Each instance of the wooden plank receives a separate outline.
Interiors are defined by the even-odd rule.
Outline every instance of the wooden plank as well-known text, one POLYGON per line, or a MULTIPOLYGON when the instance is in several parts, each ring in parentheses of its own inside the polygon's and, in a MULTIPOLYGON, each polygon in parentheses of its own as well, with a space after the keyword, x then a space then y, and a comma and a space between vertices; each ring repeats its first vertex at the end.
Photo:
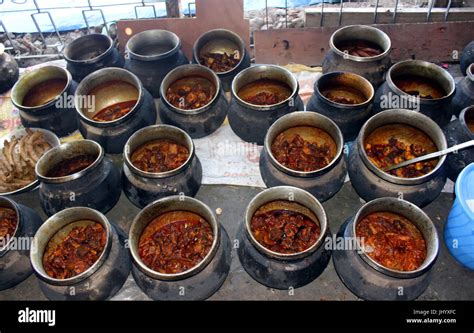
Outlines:
POLYGON ((117 22, 117 28, 119 44, 119 48, 123 53, 127 40, 136 33, 152 29, 163 29, 171 31, 177 34, 180 38, 182 42, 182 50, 190 59, 192 55, 192 48, 198 37, 206 31, 218 28, 222 28, 230 30, 241 36, 249 49, 250 41, 250 32, 248 20, 244 18, 243 0, 196 0, 196 18, 174 18, 152 19, 128 20, 121 20, 117 22))
MULTIPOLYGON (((392 42, 392 49, 391 56, 394 62, 406 59, 420 59, 435 62, 453 61, 452 55, 454 51, 461 52, 464 46, 474 38, 474 21, 466 22, 426 23, 393 24, 387 25, 372 25, 387 33, 390 37, 392 42)), ((332 27, 289 29, 258 31, 254 32, 255 44, 255 59, 257 63, 270 63, 284 65, 290 63, 297 63, 311 66, 320 65, 329 47, 329 37, 338 28, 332 27)))
MULTIPOLYGON (((374 8, 344 8, 341 21, 342 25, 361 24, 374 24, 374 8)), ((396 23, 425 23, 426 21, 428 10, 427 8, 397 8, 396 23)), ((448 17, 448 21, 474 21, 474 8, 451 8, 448 17)), ((339 27, 339 16, 340 8, 324 8, 323 25, 329 27, 339 27)), ((321 12, 320 8, 309 8, 305 10, 306 20, 305 27, 320 27, 321 19, 321 12)), ((379 7, 377 11, 377 24, 392 24, 393 20, 393 12, 394 8, 385 8, 379 7)), ((433 8, 430 18, 430 22, 444 22, 446 9, 442 8, 433 8)))

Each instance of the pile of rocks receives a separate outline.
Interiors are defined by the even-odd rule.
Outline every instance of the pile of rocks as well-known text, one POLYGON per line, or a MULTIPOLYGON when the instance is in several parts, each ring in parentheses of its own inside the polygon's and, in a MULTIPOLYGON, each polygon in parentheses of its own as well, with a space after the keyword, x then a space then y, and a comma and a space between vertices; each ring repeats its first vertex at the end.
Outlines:
POLYGON ((305 26, 305 14, 303 8, 292 8, 287 10, 280 8, 274 8, 268 7, 268 23, 267 20, 267 12, 265 9, 256 11, 250 11, 246 14, 250 20, 250 28, 252 32, 258 30, 280 29, 285 28, 300 28, 305 26))

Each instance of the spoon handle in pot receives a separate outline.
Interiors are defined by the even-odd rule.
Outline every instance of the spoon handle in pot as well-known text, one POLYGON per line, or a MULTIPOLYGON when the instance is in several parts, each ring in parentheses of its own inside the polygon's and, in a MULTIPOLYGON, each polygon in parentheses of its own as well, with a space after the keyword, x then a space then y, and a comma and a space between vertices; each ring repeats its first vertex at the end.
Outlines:
POLYGON ((428 160, 455 152, 469 147, 473 147, 474 145, 474 140, 470 140, 470 141, 465 142, 440 151, 435 152, 425 155, 412 159, 405 161, 395 165, 393 165, 387 168, 383 169, 383 171, 389 171, 404 167, 409 165, 415 163, 423 161, 428 160))

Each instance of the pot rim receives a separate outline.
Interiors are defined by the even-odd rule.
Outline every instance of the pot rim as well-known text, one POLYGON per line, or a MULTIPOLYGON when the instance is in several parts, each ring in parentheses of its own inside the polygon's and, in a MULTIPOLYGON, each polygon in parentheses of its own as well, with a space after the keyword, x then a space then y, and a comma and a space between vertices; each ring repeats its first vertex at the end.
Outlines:
POLYGON ((466 72, 466 76, 467 76, 469 80, 474 82, 474 63, 472 63, 467 67, 466 72))
POLYGON ((113 227, 105 215, 98 211, 88 207, 71 207, 63 210, 50 217, 40 226, 35 235, 31 247, 30 256, 31 266, 40 279, 51 284, 62 286, 75 284, 93 275, 102 265, 108 257, 112 243, 112 239, 113 227), (77 219, 63 223, 61 220, 69 213, 74 211, 85 212, 95 216, 95 218, 88 218, 83 220, 90 220, 101 224, 104 228, 106 232, 106 243, 102 252, 98 259, 87 269, 82 273, 66 279, 59 279, 51 277, 44 270, 43 263, 43 258, 46 247, 51 239, 61 230, 68 225, 82 220, 81 219, 77 219), (38 239, 44 233, 48 234, 48 229, 49 225, 57 225, 45 245, 40 254, 36 256, 39 250, 38 247, 38 239))
POLYGON ((333 72, 329 72, 324 74, 316 81, 315 86, 315 91, 318 95, 325 103, 335 107, 346 109, 359 108, 369 106, 372 102, 375 94, 375 90, 372 84, 365 78, 355 73, 344 71, 335 71, 333 72), (343 75, 352 76, 363 82, 367 87, 370 91, 370 95, 363 103, 355 104, 347 104, 335 102, 329 99, 322 94, 320 87, 322 78, 326 79, 334 76, 338 76, 343 75))
MULTIPOLYGON (((100 144, 94 141, 85 139, 83 140, 75 141, 64 143, 58 146, 54 147, 48 151, 38 160, 36 164, 35 171, 37 178, 42 182, 52 184, 56 184, 68 182, 76 180, 84 176, 97 168, 102 162, 105 156, 104 150, 100 144), (56 154, 63 154, 64 151, 71 149, 77 145, 90 145, 95 147, 98 149, 98 153, 97 157, 94 162, 81 171, 66 176, 60 177, 48 177, 42 174, 39 169, 42 169, 42 164, 47 163, 48 158, 56 154)), ((75 156, 79 156, 79 154, 75 156)))
MULTIPOLYGON (((50 107, 56 104, 59 99, 68 91, 71 86, 73 81, 72 76, 69 71, 65 68, 59 66, 51 65, 47 65, 23 74, 21 76, 15 84, 12 89, 10 94, 12 103, 15 107, 22 111, 27 112, 33 112, 45 109, 50 107), (36 106, 25 106, 21 104, 24 101, 18 102, 16 99, 16 90, 25 82, 38 71, 47 71, 45 70, 62 71, 66 78, 66 82, 65 86, 59 94, 55 98, 48 102, 44 104, 36 106)), ((26 95, 34 86, 33 86, 24 94, 23 99, 26 95)), ((43 82, 47 80, 42 80, 38 84, 43 82)))
POLYGON ((218 32, 226 33, 230 35, 239 41, 239 47, 242 49, 238 51, 241 53, 241 58, 239 62, 231 69, 227 71, 223 72, 215 72, 217 76, 222 76, 230 73, 236 70, 242 63, 247 53, 244 41, 239 35, 232 31, 227 29, 220 28, 216 29, 213 29, 206 32, 201 35, 196 41, 193 48, 193 57, 197 64, 201 64, 199 60, 199 54, 198 45, 203 38, 210 34, 218 32))
POLYGON ((3 247, 0 247, 0 258, 6 254, 10 250, 9 246, 11 242, 12 242, 14 238, 18 237, 22 229, 22 213, 20 208, 18 204, 13 200, 3 196, 0 196, 0 207, 3 208, 9 208, 15 211, 17 220, 17 223, 14 231, 12 235, 9 235, 9 239, 6 244, 5 243, 3 247))
POLYGON ((470 139, 474 139, 474 134, 468 127, 466 120, 466 116, 468 112, 473 114, 472 115, 472 116, 474 120, 474 105, 472 105, 467 107, 462 110, 459 116, 459 121, 461 125, 466 132, 470 139))
POLYGON ((190 116, 202 113, 208 110, 212 107, 216 100, 220 98, 221 90, 221 83, 219 78, 216 73, 209 68, 205 66, 198 64, 186 64, 177 67, 170 71, 164 78, 160 87, 160 100, 164 102, 169 109, 177 113, 190 116), (171 82, 165 88, 165 83, 176 73, 183 70, 185 68, 198 71, 204 71, 211 75, 214 81, 211 83, 215 86, 216 90, 215 94, 208 104, 196 109, 192 109, 188 110, 179 108, 169 103, 166 97, 166 92, 170 85, 179 79, 187 77, 186 75, 181 76, 171 82))
MULTIPOLYGON (((177 127, 171 125, 161 124, 156 125, 148 126, 139 130, 132 135, 127 141, 124 147, 123 155, 124 163, 133 173, 145 178, 161 179, 173 176, 178 174, 188 167, 192 161, 195 155, 195 146, 193 141, 189 135, 183 130, 177 127), (185 162, 177 168, 165 172, 161 172, 157 173, 144 171, 134 166, 130 159, 130 157, 134 151, 131 151, 130 146, 132 143, 141 133, 154 130, 155 129, 166 129, 178 132, 186 138, 187 144, 187 148, 189 152, 189 156, 185 162)), ((155 140, 152 136, 148 140, 140 145, 142 145, 155 140)), ((135 150, 139 148, 137 147, 135 150)))
POLYGON ((170 280, 179 280, 187 278, 199 273, 211 262, 215 255, 220 244, 220 225, 210 207, 201 201, 191 197, 175 195, 167 197, 154 201, 141 210, 135 217, 130 228, 129 235, 130 251, 132 259, 139 269, 145 274, 153 279, 169 281, 170 280), (202 260, 195 266, 183 272, 172 274, 160 273, 150 268, 142 261, 138 252, 138 243, 144 229, 156 218, 163 214, 178 210, 191 212, 203 217, 213 230, 213 241, 210 250, 202 260), (166 210, 166 206, 173 202, 180 202, 184 204, 193 205, 197 206, 205 212, 206 217, 203 213, 183 208, 166 210), (158 206, 165 206, 165 211, 153 214, 153 217, 147 216, 148 212, 158 206), (148 220, 140 230, 141 219, 146 219, 148 220))
POLYGON ((254 247, 260 252, 272 258, 283 260, 296 260, 301 259, 315 252, 324 242, 329 229, 328 228, 327 216, 323 206, 311 193, 296 187, 288 186, 277 186, 266 189, 254 196, 247 206, 244 216, 244 223, 245 233, 254 247), (293 193, 304 198, 312 203, 311 208, 309 205, 301 203, 302 200, 291 200, 305 207, 313 212, 318 218, 318 222, 321 230, 319 238, 310 247, 303 251, 288 254, 276 252, 269 249, 264 246, 257 241, 252 233, 250 225, 252 217, 259 208, 268 203, 278 200, 289 201, 287 194, 289 193, 293 193), (267 201, 265 201, 265 196, 269 196, 274 192, 283 192, 280 198, 271 198, 267 201), (261 205, 257 202, 262 200, 261 205))
MULTIPOLYGON (((350 25, 337 29, 331 36, 329 41, 330 49, 340 56, 345 57, 343 58, 357 62, 370 62, 379 60, 385 58, 391 51, 391 41, 389 37, 386 33, 381 30, 371 26, 365 25, 350 25), (378 34, 388 43, 388 47, 384 51, 384 52, 379 55, 370 57, 362 57, 350 55, 343 52, 336 47, 334 39, 336 38, 338 34, 345 30, 355 29, 354 28, 370 30, 378 34)), ((376 44, 381 47, 378 43, 376 44)))
POLYGON ((451 74, 444 69, 433 63, 422 60, 405 60, 396 63, 389 68, 386 75, 386 80, 388 87, 398 95, 402 95, 408 98, 419 98, 420 102, 430 103, 442 101, 451 98, 455 92, 455 82, 451 74), (402 90, 397 87, 392 78, 393 72, 403 66, 408 66, 427 67, 438 73, 441 76, 448 80, 451 86, 449 91, 445 91, 445 95, 443 97, 435 99, 431 99, 423 98, 411 95, 406 93, 402 90))
POLYGON ((85 77, 79 84, 74 95, 74 99, 75 109, 78 114, 80 119, 93 126, 98 127, 109 127, 117 125, 127 120, 137 113, 144 97, 143 87, 138 77, 131 72, 122 68, 114 67, 106 67, 93 72, 85 77), (97 121, 84 115, 83 110, 81 110, 79 100, 83 96, 89 96, 90 91, 97 86, 90 88, 84 95, 79 93, 86 88, 83 88, 88 81, 96 79, 96 78, 109 73, 121 73, 124 75, 128 75, 135 83, 133 84, 120 78, 115 78, 111 77, 109 81, 119 81, 128 83, 136 88, 138 92, 137 102, 130 111, 121 117, 112 121, 97 121))
MULTIPOLYGON (((350 231, 357 244, 357 249, 363 249, 356 232, 357 225, 362 219, 371 214, 372 213, 364 214, 366 210, 375 205, 386 202, 397 206, 397 211, 384 209, 378 210, 374 212, 388 211, 403 216, 408 219, 402 211, 410 209, 416 211, 421 217, 434 236, 428 240, 418 226, 417 227, 423 235, 426 244, 427 252, 427 256, 422 265, 415 270, 409 271, 400 271, 389 268, 382 265, 373 259, 363 250, 357 252, 360 257, 370 266, 377 271, 396 278, 410 278, 418 276, 425 272, 434 264, 439 252, 439 242, 437 230, 429 216, 420 208, 414 204, 408 201, 391 197, 384 197, 375 199, 366 203, 360 208, 358 210, 353 219, 351 231, 350 231), (428 252, 429 248, 428 241, 433 248, 430 255, 428 252)), ((411 223, 415 223, 409 219, 411 223)))
POLYGON ((63 51, 63 55, 66 61, 73 64, 92 64, 98 62, 106 57, 112 52, 113 48, 113 40, 107 35, 102 34, 98 33, 93 33, 95 34, 90 34, 82 36, 74 40, 65 47, 63 51), (104 52, 93 58, 85 60, 82 60, 71 58, 68 54, 73 47, 87 39, 92 39, 94 38, 100 38, 106 40, 108 43, 108 47, 104 52))
POLYGON ((365 150, 365 138, 369 135, 376 129, 386 125, 399 123, 399 124, 412 126, 423 132, 435 142, 438 150, 447 149, 447 141, 440 127, 430 118, 418 112, 405 109, 389 109, 381 112, 373 116, 362 126, 357 139, 357 146, 359 151, 359 155, 366 166, 376 175, 381 178, 394 184, 409 185, 421 184, 432 178, 444 165, 447 156, 445 155, 440 157, 436 166, 431 172, 419 177, 409 178, 405 178, 394 176, 378 168, 369 158, 365 150), (430 127, 440 135, 441 142, 441 147, 438 146, 435 139, 430 135, 414 121, 410 122, 411 118, 418 118, 429 124, 430 127), (385 123, 378 126, 369 133, 367 133, 367 129, 372 123, 380 118, 386 117, 393 115, 398 115, 398 120, 385 123))
MULTIPOLYGON (((298 177, 313 177, 323 173, 333 168, 334 165, 338 163, 342 156, 344 148, 344 140, 343 135, 336 123, 329 118, 321 114, 314 112, 300 111, 296 111, 285 115, 280 118, 271 125, 265 137, 264 148, 268 154, 271 162, 274 165, 281 171, 287 174, 298 177), (282 131, 278 133, 274 133, 277 126, 285 122, 294 123, 293 119, 299 117, 305 117, 312 118, 326 122, 335 128, 338 136, 336 138, 330 133, 326 131, 333 139, 336 143, 337 147, 336 155, 326 167, 312 171, 306 172, 293 170, 281 164, 273 155, 271 148, 273 141, 282 131)), ((284 131, 293 127, 306 126, 317 128, 316 126, 310 125, 292 125, 283 130, 284 131)))
MULTIPOLYGON (((234 78, 232 82, 231 89, 232 97, 235 98, 238 103, 246 108, 252 109, 258 111, 270 111, 281 107, 287 104, 292 101, 296 104, 296 100, 298 97, 299 83, 291 72, 287 69, 281 66, 269 64, 258 64, 247 68, 238 73, 234 78), (291 84, 287 84, 292 88, 292 94, 286 99, 276 104, 268 105, 261 105, 263 106, 248 103, 241 99, 238 95, 236 87, 238 80, 239 80, 246 75, 250 75, 254 71, 260 71, 265 72, 269 70, 279 71, 284 74, 285 77, 291 81, 291 84)), ((257 80, 253 80, 248 83, 252 82, 257 80)))
POLYGON ((179 37, 174 33, 170 31, 162 29, 152 29, 139 32, 132 36, 127 42, 125 46, 125 51, 130 57, 132 59, 143 61, 154 61, 159 60, 170 57, 175 54, 180 50, 181 46, 181 41, 179 37), (174 46, 168 51, 152 55, 145 55, 137 53, 131 50, 130 45, 131 43, 141 37, 148 37, 151 39, 156 39, 156 36, 152 36, 155 34, 163 34, 170 38, 174 40, 174 46))

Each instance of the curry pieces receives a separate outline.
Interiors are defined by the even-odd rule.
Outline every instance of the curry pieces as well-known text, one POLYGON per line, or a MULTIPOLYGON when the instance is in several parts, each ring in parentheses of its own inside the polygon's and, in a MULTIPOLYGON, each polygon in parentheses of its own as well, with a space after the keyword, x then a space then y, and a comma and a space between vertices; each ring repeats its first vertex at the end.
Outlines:
POLYGON ((189 150, 184 146, 172 140, 164 139, 157 140, 154 140, 146 143, 137 148, 131 155, 131 163, 137 168, 145 172, 158 173, 164 172, 176 169, 178 168, 186 162, 189 156, 189 150))
MULTIPOLYGON (((16 212, 12 209, 11 208, 1 207, 0 210, 0 242, 11 237, 14 235, 17 225, 18 221, 17 220, 17 216, 16 212)), ((0 247, 1 247, 2 244, 0 243, 0 247)))
POLYGON ((235 53, 230 55, 225 52, 223 53, 206 53, 200 56, 199 60, 201 64, 211 69, 217 73, 221 73, 229 71, 236 67, 240 61, 240 56, 239 58, 238 52, 233 52, 235 53))
POLYGON ((214 97, 216 93, 216 87, 209 79, 199 76, 191 76, 189 77, 181 78, 171 84, 166 93, 166 100, 175 107, 180 109, 189 110, 197 109, 208 105, 214 97))

